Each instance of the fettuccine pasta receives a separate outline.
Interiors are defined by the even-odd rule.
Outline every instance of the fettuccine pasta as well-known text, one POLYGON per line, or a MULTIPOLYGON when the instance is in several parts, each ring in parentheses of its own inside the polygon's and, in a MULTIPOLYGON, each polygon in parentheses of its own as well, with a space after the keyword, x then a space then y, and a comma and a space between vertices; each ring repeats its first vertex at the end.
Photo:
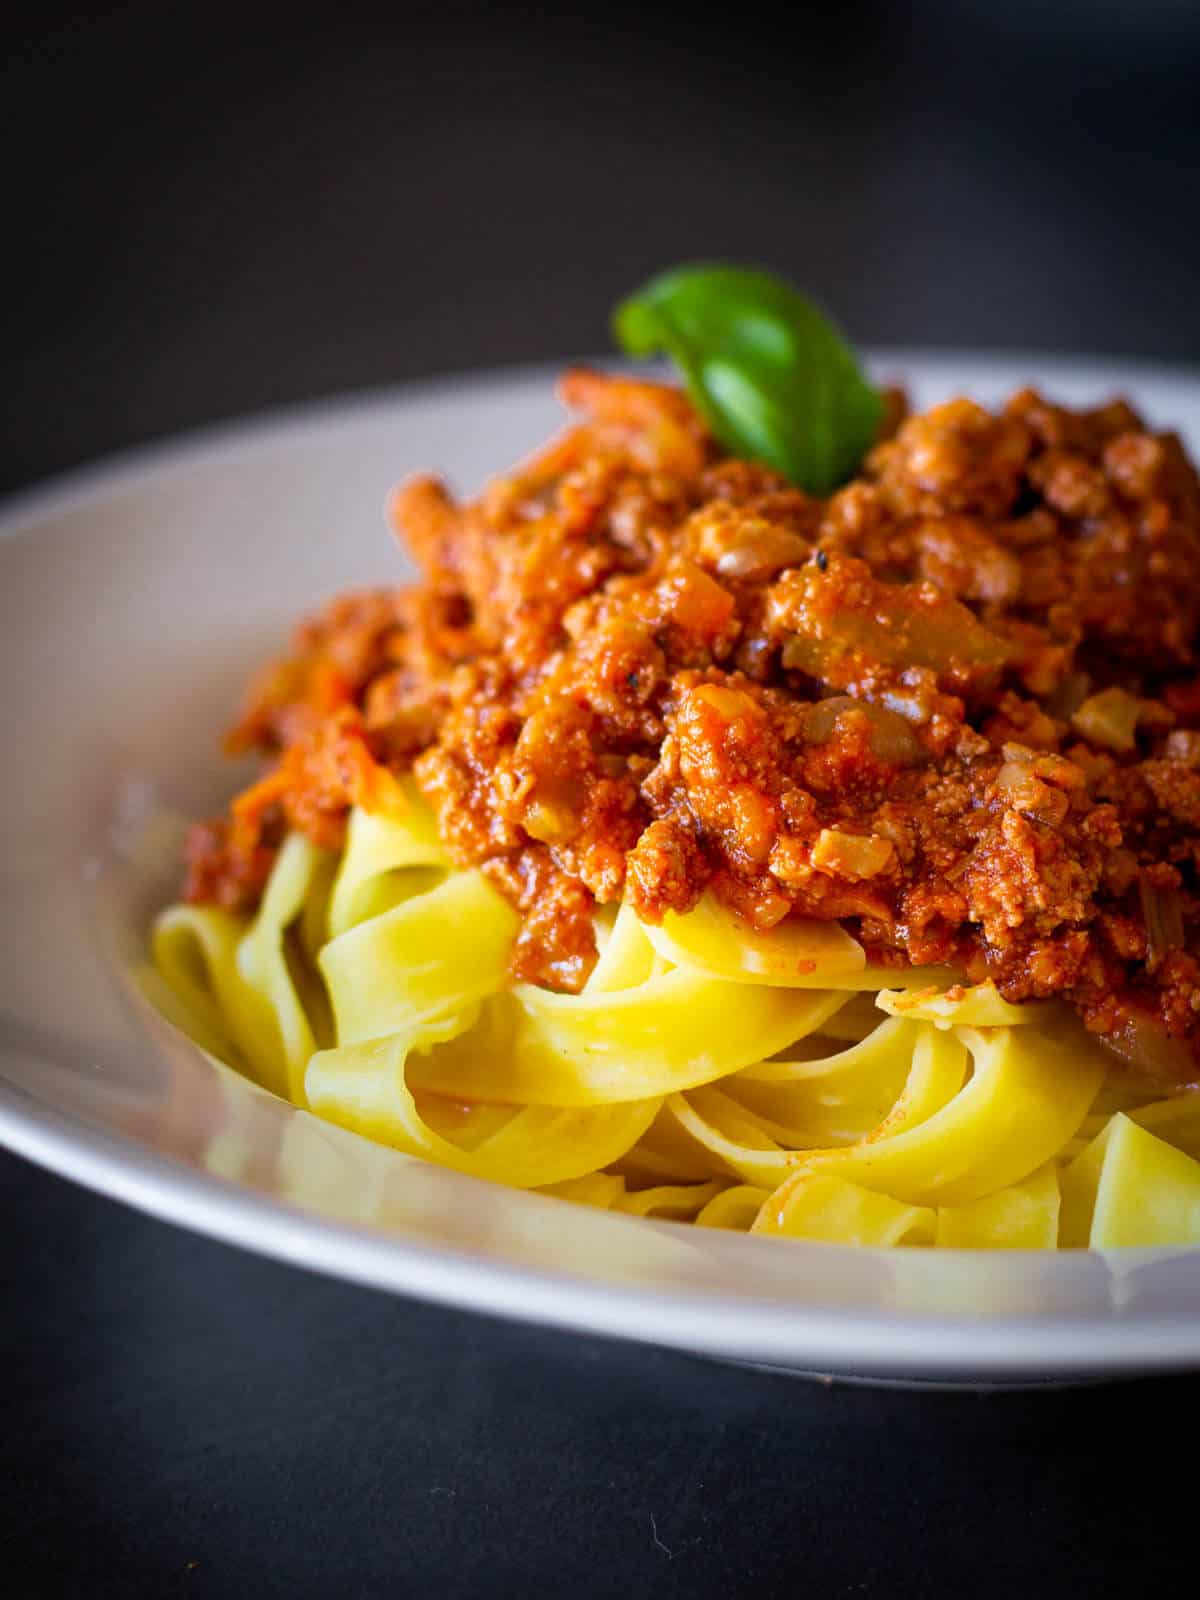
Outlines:
POLYGON ((257 914, 249 919, 209 907, 175 905, 160 916, 154 935, 155 963, 191 1016, 196 1038, 275 1092, 359 1134, 464 1173, 612 1210, 767 1236, 873 1246, 1040 1248, 1200 1242, 1200 1093, 1102 1112, 1110 1072, 1104 1050, 1055 1006, 1008 1007, 988 985, 929 987, 930 973, 903 972, 907 988, 863 991, 864 953, 841 928, 793 922, 776 950, 712 899, 656 928, 621 906, 590 978, 576 997, 508 981, 508 963, 519 919, 482 875, 449 867, 426 808, 411 788, 402 812, 352 815, 344 853, 335 858, 294 834, 279 855, 257 914))

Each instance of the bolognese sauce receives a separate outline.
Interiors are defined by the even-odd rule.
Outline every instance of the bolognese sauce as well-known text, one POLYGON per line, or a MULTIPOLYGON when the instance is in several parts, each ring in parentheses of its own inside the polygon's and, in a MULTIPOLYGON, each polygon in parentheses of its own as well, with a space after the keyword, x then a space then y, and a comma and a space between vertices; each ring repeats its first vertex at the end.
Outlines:
POLYGON ((338 848, 350 807, 388 805, 398 774, 411 769, 456 863, 480 866, 522 913, 513 976, 565 991, 578 991, 595 961, 594 909, 627 896, 644 921, 692 907, 707 888, 760 931, 794 916, 841 920, 882 965, 946 963, 1015 1002, 1061 996, 1136 1069, 1173 1086, 1200 1079, 1200 660, 1200 483, 1176 436, 1153 432, 1121 401, 1075 413, 1024 390, 993 412, 962 398, 911 416, 898 393, 859 476, 825 500, 808 496, 765 467, 724 455, 682 391, 667 385, 574 370, 561 381, 562 400, 582 417, 542 453, 460 505, 436 477, 416 477, 393 494, 389 516, 421 573, 418 583, 345 596, 300 626, 289 654, 258 678, 228 745, 268 756, 265 776, 189 839, 187 898, 243 910, 255 905, 288 829, 338 848))

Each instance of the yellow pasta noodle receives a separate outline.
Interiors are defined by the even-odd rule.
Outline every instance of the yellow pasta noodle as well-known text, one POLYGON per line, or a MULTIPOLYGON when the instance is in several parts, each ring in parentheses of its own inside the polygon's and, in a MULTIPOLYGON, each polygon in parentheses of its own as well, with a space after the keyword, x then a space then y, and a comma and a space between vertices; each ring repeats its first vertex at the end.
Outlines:
POLYGON ((769 1196, 769 1191, 750 1185, 735 1185, 722 1191, 702 1207, 695 1220, 698 1225, 733 1231, 748 1232, 769 1196))
POLYGON ((888 1195, 869 1190, 837 1176, 803 1170, 796 1173, 766 1199, 750 1230, 756 1234, 879 1247, 906 1244, 933 1244, 936 1220, 933 1210, 904 1203, 888 1195))
POLYGON ((577 1110, 543 1106, 465 1108, 456 1138, 449 1137, 452 1123, 438 1097, 418 1098, 405 1081, 406 1041, 400 1035, 318 1053, 310 1063, 307 1092, 314 1112, 393 1147, 475 1176, 523 1187, 538 1187, 593 1173, 621 1156, 649 1125, 657 1110, 657 1102, 641 1100, 577 1110), (483 1123, 481 1138, 472 1126, 477 1119, 483 1123))
POLYGON ((319 964, 330 994, 340 1044, 352 1044, 400 1031, 421 1020, 462 1009, 499 990, 504 982, 509 950, 518 925, 515 913, 479 872, 453 873, 435 887, 413 896, 331 940, 320 953, 319 964))
POLYGON ((155 930, 154 955, 158 968, 209 1028, 215 1014, 227 1024, 232 1040, 254 1076, 269 1089, 304 1106, 304 1076, 317 1044, 313 1029, 313 1008, 298 991, 296 963, 289 962, 285 942, 293 925, 302 919, 307 900, 327 893, 327 860, 302 836, 292 834, 281 851, 256 917, 247 924, 216 908, 172 907, 160 918, 155 930))
POLYGON ((991 981, 970 987, 939 992, 935 986, 925 989, 882 990, 876 997, 878 1007, 891 1015, 904 1016, 911 1020, 935 1022, 938 1026, 999 1027, 1030 1025, 1044 1020, 1052 1007, 1034 1002, 1015 1005, 1003 999, 991 981))
POLYGON ((568 995, 520 985, 492 999, 489 1022, 477 1037, 461 1037, 413 1062, 414 1081, 430 1091, 470 1099, 498 1099, 511 1103, 584 1106, 666 1094, 722 1077, 785 1047, 791 1041, 816 1028, 836 1007, 838 996, 730 983, 675 969, 625 990, 568 995))
POLYGON ((1054 1248, 1058 1239, 1061 1194, 1057 1169, 1052 1161, 1047 1163, 1021 1182, 958 1206, 947 1206, 938 1208, 934 1243, 944 1248, 1054 1248))
POLYGON ((1200 1242, 1200 1162, 1149 1132, 1125 1113, 1117 1113, 1063 1174, 1063 1243, 1103 1248, 1133 1245, 1148 1246, 1200 1242))
POLYGON ((459 1172, 618 1212, 770 1237, 855 1245, 987 1249, 1095 1248, 1200 1241, 1200 1092, 1155 1101, 1107 1073, 1104 1053, 1054 1005, 1011 1005, 988 983, 963 987, 951 971, 871 967, 860 945, 838 923, 789 922, 766 934, 748 929, 709 895, 691 912, 645 926, 625 903, 599 919, 601 954, 580 994, 562 994, 508 979, 518 915, 481 872, 452 870, 425 802, 407 779, 389 811, 353 811, 340 858, 292 833, 279 854, 257 914, 247 919, 213 907, 171 906, 156 922, 152 954, 178 1014, 197 1041, 281 1095, 350 1131, 459 1172))
POLYGON ((958 1047, 967 1046, 973 1058, 973 1072, 963 1088, 925 1121, 893 1131, 885 1123, 876 1134, 849 1148, 816 1154, 808 1159, 815 1168, 838 1174, 870 1188, 921 1204, 956 1204, 976 1200, 1021 1181, 1062 1147, 1081 1121, 1101 1082, 1101 1068, 1092 1056, 1072 1053, 1043 1036, 1031 1039, 1029 1030, 996 1029, 986 1032, 960 1030, 958 1047))
POLYGON ((407 808, 401 815, 355 809, 348 824, 346 845, 333 887, 328 916, 328 937, 333 938, 392 907, 437 879, 434 875, 450 866, 433 817, 409 777, 399 786, 407 808))

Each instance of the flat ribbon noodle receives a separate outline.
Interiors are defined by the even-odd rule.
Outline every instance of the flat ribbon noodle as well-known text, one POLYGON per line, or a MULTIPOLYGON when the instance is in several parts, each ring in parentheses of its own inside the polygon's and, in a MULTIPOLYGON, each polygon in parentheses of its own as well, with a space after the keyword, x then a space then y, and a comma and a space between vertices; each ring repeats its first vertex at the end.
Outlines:
POLYGON ((317 1047, 313 1025, 300 990, 301 976, 290 965, 283 945, 289 927, 301 918, 307 898, 321 885, 329 857, 298 832, 288 836, 275 864, 259 910, 239 946, 237 958, 239 972, 250 988, 264 999, 274 1024, 276 1051, 272 1051, 274 1071, 282 1067, 283 1089, 268 1081, 267 1085, 299 1105, 304 1105, 304 1074, 309 1059, 317 1047))
POLYGON ((1062 1171, 1063 1211, 1060 1245, 1102 1248, 1200 1243, 1200 1162, 1147 1131, 1125 1113, 1116 1113, 1082 1154, 1062 1171))
POLYGON ((219 1057, 243 1061, 245 1055, 235 1041, 242 1031, 235 1016, 245 1001, 236 963, 237 946, 246 928, 246 920, 218 907, 175 904, 163 911, 155 922, 150 945, 154 966, 183 1015, 170 1017, 202 1048, 219 1057))
POLYGON ((735 1185, 725 1190, 707 1203, 694 1220, 700 1226, 739 1232, 748 1232, 769 1196, 767 1191, 751 1185, 735 1185))
POLYGON ((858 1043, 879 1026, 881 1021, 880 1013, 876 1002, 877 992, 862 991, 849 994, 844 1005, 823 1025, 820 1031, 822 1037, 842 1043, 858 1043))
POLYGON ((609 993, 558 994, 521 984, 492 1001, 483 1038, 464 1036, 413 1061, 413 1083, 450 1097, 560 1106, 587 1106, 662 1095, 714 1080, 773 1054, 819 1026, 840 1004, 842 996, 724 982, 674 969, 634 987, 609 993))
POLYGON ((693 1220, 706 1204, 718 1196, 726 1187, 719 1179, 702 1184, 658 1186, 626 1194, 615 1208, 636 1216, 651 1216, 671 1218, 678 1220, 693 1220))
POLYGON ((763 1205, 751 1229, 752 1233, 862 1246, 891 1247, 903 1244, 933 1244, 937 1217, 932 1209, 909 1205, 836 1176, 801 1170, 775 1191, 763 1205))
POLYGON ((646 934, 658 954, 674 965, 715 978, 752 984, 820 988, 837 987, 836 976, 860 972, 867 963, 863 949, 837 922, 790 918, 764 934, 735 919, 710 891, 687 913, 667 912, 660 926, 646 924, 646 934))
POLYGON ((725 1170, 714 1162, 711 1152, 700 1145, 683 1130, 665 1103, 645 1134, 616 1165, 619 1172, 632 1183, 675 1184, 704 1181, 711 1177, 715 1170, 725 1170))
POLYGON ((319 1052, 310 1061, 307 1077, 308 1102, 318 1115, 394 1148, 474 1176, 525 1188, 540 1187, 591 1174, 620 1157, 647 1129, 660 1106, 657 1098, 585 1109, 525 1106, 498 1117, 496 1107, 462 1107, 459 1121, 462 1132, 456 1140, 447 1137, 446 1107, 414 1094, 405 1076, 410 1041, 401 1035, 319 1052), (473 1120, 483 1119, 484 1137, 471 1138, 473 1120), (441 1123, 441 1132, 431 1124, 431 1118, 441 1123))
POLYGON ((317 1047, 312 1021, 300 988, 306 981, 284 949, 290 927, 301 917, 307 898, 327 877, 328 856, 301 835, 292 833, 286 841, 273 868, 259 911, 251 923, 215 908, 182 906, 169 908, 156 923, 153 952, 160 969, 208 1023, 214 1007, 253 1077, 265 1087, 303 1107, 305 1067, 317 1047))
POLYGON ((883 967, 868 962, 863 948, 836 922, 791 917, 762 933, 735 916, 709 891, 689 913, 666 912, 661 925, 645 924, 646 933, 657 953, 675 966, 729 981, 794 988, 827 989, 842 991, 877 991, 892 983, 906 988, 939 989, 955 983, 957 974, 945 967, 883 967))
POLYGON ((971 1052, 975 1069, 968 1083, 943 1107, 917 1126, 881 1130, 881 1136, 849 1148, 809 1156, 809 1165, 915 1204, 960 1205, 1019 1182, 1055 1155, 1082 1121, 1098 1089, 1103 1069, 1094 1054, 1065 1046, 1041 1033, 1031 1037, 1030 1029, 998 1029, 985 1033, 962 1028, 955 1031, 971 1052))
MULTIPOLYGON (((750 1112, 721 1089, 711 1087, 671 1097, 666 1110, 694 1140, 710 1151, 725 1167, 751 1184, 777 1188, 797 1166, 811 1161, 812 1151, 803 1147, 805 1134, 750 1112)), ((866 1137, 871 1141, 892 1137, 927 1120, 942 1108, 960 1088, 966 1071, 966 1051, 961 1045, 926 1028, 916 1031, 900 1028, 889 1050, 911 1041, 914 1046, 903 1087, 890 1109, 866 1137)))
POLYGON ((898 1018, 884 1020, 872 1033, 851 1047, 806 1060, 792 1058, 755 1064, 722 1086, 723 1090, 761 1118, 787 1130, 786 1143, 796 1149, 819 1149, 831 1144, 854 1144, 875 1129, 895 1106, 911 1073, 914 1052, 921 1035, 920 1025, 898 1018))
POLYGON ((703 1146, 730 1175, 770 1190, 781 1184, 794 1166, 798 1156, 785 1148, 762 1121, 755 1117, 718 1089, 711 1087, 671 1096, 667 1103, 667 1110, 694 1141, 703 1146))
MULTIPOLYGON (((318 960, 330 994, 340 1044, 350 1045, 414 1028, 421 1020, 477 1008, 480 999, 499 990, 506 980, 509 953, 520 921, 515 911, 478 871, 452 873, 435 888, 411 897, 329 941, 318 960)), ((481 1063, 485 1070, 494 1069, 495 1063, 481 1063)))
POLYGON ((481 873, 451 871, 430 811, 409 778, 403 782, 406 811, 352 812, 341 861, 295 833, 286 838, 252 922, 215 907, 172 906, 155 923, 153 959, 195 1038, 215 1055, 239 1060, 262 1085, 354 1132, 460 1171, 636 1215, 690 1220, 702 1226, 856 1244, 995 1249, 1200 1242, 1200 1091, 1146 1104, 1126 1081, 1108 1076, 1102 1051, 1053 1004, 1011 1006, 989 982, 963 987, 950 970, 878 968, 838 925, 789 919, 766 935, 747 927, 707 894, 693 911, 650 927, 626 904, 604 915, 599 959, 580 995, 559 994, 507 981, 518 915, 481 873))
POLYGON ((668 970, 668 964, 659 957, 631 906, 623 901, 596 963, 582 991, 590 995, 626 990, 644 983, 668 970))
POLYGON ((988 1027, 1027 1025, 1044 1022, 1057 1009, 1049 1003, 1027 1002, 1017 1005, 1002 999, 992 980, 980 984, 948 991, 905 988, 879 991, 875 1002, 883 1012, 917 1021, 928 1021, 944 1027, 955 1026, 988 1027))
POLYGON ((1161 1100, 1132 1109, 1128 1113, 1131 1120, 1152 1134, 1196 1159, 1200 1159, 1200 1089, 1166 1100, 1161 1100))
POLYGON ((662 1185, 630 1192, 623 1177, 597 1173, 585 1177, 546 1187, 541 1192, 600 1208, 640 1216, 664 1217, 682 1221, 690 1221, 727 1187, 720 1181, 675 1185, 662 1185))
POLYGON ((580 1177, 545 1186, 538 1191, 554 1198, 559 1198, 605 1210, 611 1209, 625 1192, 625 1180, 620 1176, 598 1170, 580 1177))
POLYGON ((1060 1213, 1060 1187, 1057 1169, 1053 1162, 1048 1162, 1022 1182, 963 1205, 938 1208, 934 1244, 941 1248, 998 1248, 1053 1249, 1057 1245, 1060 1213))
POLYGON ((439 873, 449 867, 449 859, 437 833, 436 819, 409 776, 399 786, 407 808, 402 812, 369 812, 357 807, 350 813, 345 847, 330 900, 328 918, 328 936, 333 939, 406 899, 412 893, 433 886, 439 873))

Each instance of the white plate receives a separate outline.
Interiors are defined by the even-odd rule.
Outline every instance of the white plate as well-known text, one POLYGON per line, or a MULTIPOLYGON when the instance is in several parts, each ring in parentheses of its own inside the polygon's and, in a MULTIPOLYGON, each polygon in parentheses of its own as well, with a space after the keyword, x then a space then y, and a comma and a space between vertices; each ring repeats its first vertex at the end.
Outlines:
MULTIPOLYGON (((242 776, 217 759, 214 745, 248 667, 279 647, 294 618, 342 586, 399 578, 403 563, 384 530, 380 509, 388 486, 414 468, 441 469, 465 492, 537 444, 560 420, 548 372, 541 370, 415 387, 207 434, 80 474, 21 499, 0 522, 0 699, 5 760, 0 807, 0 1138, 35 1161, 162 1217, 265 1253, 372 1285, 496 1313, 789 1368, 950 1381, 1031 1381, 1200 1366, 1200 1251, 1034 1253, 876 1252, 754 1239, 607 1214, 485 1184, 386 1151, 313 1119, 210 1064, 142 1001, 135 984, 148 916, 173 892, 182 820, 214 806, 242 776)), ((1177 426, 1200 448, 1200 381, 1187 375, 1036 357, 999 360, 892 353, 874 362, 881 377, 904 376, 922 403, 963 390, 990 401, 1033 379, 1073 404, 1128 391, 1157 424, 1177 426)))

